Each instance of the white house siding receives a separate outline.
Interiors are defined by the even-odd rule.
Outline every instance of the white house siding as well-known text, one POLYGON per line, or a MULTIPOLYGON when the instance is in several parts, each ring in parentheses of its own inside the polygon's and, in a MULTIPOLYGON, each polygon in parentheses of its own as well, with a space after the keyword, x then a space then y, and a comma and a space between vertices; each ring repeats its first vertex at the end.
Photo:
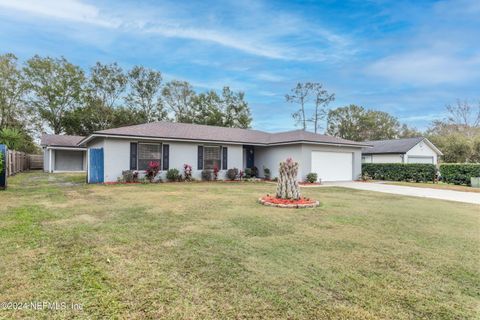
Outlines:
MULTIPOLYGON (((192 176, 196 179, 201 179, 201 170, 198 169, 198 145, 211 146, 220 146, 227 147, 228 151, 227 160, 227 169, 234 168, 241 170, 243 167, 243 149, 242 145, 217 144, 211 143, 202 143, 180 142, 165 141, 164 143, 169 145, 169 168, 176 168, 183 174, 183 170, 184 164, 188 164, 192 166, 192 176)), ((225 178, 226 170, 220 170, 219 176, 220 180, 225 178)), ((163 175, 167 174, 163 171, 163 175)))
POLYGON ((405 162, 409 161, 408 160, 408 157, 418 157, 422 158, 427 157, 433 157, 433 163, 437 165, 437 153, 427 144, 423 141, 421 141, 406 153, 406 157, 405 162))
POLYGON ((264 175, 263 168, 268 168, 271 172, 271 178, 278 177, 279 173, 279 163, 286 160, 287 158, 291 158, 294 160, 299 162, 299 180, 301 175, 300 173, 303 165, 302 162, 302 151, 301 144, 295 144, 291 145, 274 146, 264 147, 254 147, 254 165, 258 168, 259 172, 259 176, 263 177, 264 175))
MULTIPOLYGON (((103 138, 96 139, 87 146, 90 148, 104 148, 104 182, 115 182, 118 178, 122 176, 122 171, 130 169, 130 143, 133 142, 141 142, 141 141, 118 138, 103 138)), ((163 143, 169 145, 169 168, 177 168, 182 174, 184 164, 190 164, 193 170, 192 174, 194 178, 201 179, 201 171, 197 167, 197 154, 199 145, 220 145, 220 144, 207 144, 187 142, 157 141, 149 141, 156 143, 163 143)), ((243 168, 242 151, 242 145, 229 145, 223 144, 221 146, 228 147, 227 168, 243 168)), ((220 170, 219 177, 222 180, 225 176, 226 170, 220 170)), ((166 171, 160 171, 160 177, 164 180, 166 176, 166 171)))
POLYGON ((263 176, 263 167, 269 168, 271 171, 271 177, 273 178, 278 177, 279 172, 278 171, 280 161, 284 161, 289 157, 298 162, 299 162, 299 168, 298 181, 305 181, 307 174, 311 172, 311 163, 312 151, 339 152, 353 153, 353 164, 352 179, 355 179, 359 177, 361 173, 361 147, 330 146, 311 144, 293 144, 291 145, 287 145, 264 147, 255 147, 255 155, 254 162, 259 170, 261 176, 263 176))
POLYGON ((130 141, 126 139, 121 139, 105 138, 104 143, 104 182, 112 182, 117 181, 118 177, 122 177, 122 171, 130 169, 130 141))
POLYGON ((362 155, 362 163, 371 163, 373 162, 372 155, 362 155))
POLYGON ((361 174, 361 158, 362 156, 360 147, 335 146, 331 146, 310 144, 302 144, 301 147, 302 151, 301 168, 301 179, 302 181, 306 179, 307 174, 311 172, 312 151, 335 152, 345 152, 353 154, 353 162, 352 179, 357 179, 361 174))
POLYGON ((372 157, 372 163, 402 163, 403 161, 403 155, 401 154, 373 154, 372 157))

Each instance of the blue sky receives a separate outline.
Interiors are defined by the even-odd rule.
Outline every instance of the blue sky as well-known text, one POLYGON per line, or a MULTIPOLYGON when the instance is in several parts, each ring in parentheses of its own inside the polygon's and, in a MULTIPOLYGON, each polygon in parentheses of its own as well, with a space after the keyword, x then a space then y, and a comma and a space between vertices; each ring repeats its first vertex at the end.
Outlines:
POLYGON ((162 71, 165 80, 180 79, 190 81, 198 91, 220 88, 225 85, 245 92, 254 117, 253 128, 274 131, 294 129, 291 113, 296 109, 285 102, 284 95, 299 81, 321 82, 327 90, 336 94, 336 100, 330 108, 353 104, 389 112, 410 125, 424 130, 433 119, 443 117, 444 106, 459 99, 480 100, 480 1, 359 1, 191 1, 21 0, 0 0, 0 51, 13 53, 23 60, 35 55, 64 56, 72 62, 86 68, 98 61, 105 63, 116 62, 126 68, 139 64, 162 71))

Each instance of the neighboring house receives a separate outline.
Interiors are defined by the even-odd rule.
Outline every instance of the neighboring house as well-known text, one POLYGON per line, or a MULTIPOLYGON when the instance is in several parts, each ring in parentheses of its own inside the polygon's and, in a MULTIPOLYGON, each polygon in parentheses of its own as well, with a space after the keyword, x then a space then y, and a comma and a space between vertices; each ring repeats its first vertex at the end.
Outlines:
MULTIPOLYGON (((369 144, 298 130, 278 133, 271 133, 255 130, 166 122, 156 122, 99 131, 82 139, 73 147, 75 137, 69 145, 69 151, 87 150, 88 166, 88 181, 92 183, 97 182, 114 182, 121 177, 124 170, 136 170, 143 174, 150 161, 160 162, 162 179, 168 169, 175 168, 182 172, 184 164, 192 165, 194 178, 200 179, 202 170, 216 167, 220 169, 219 178, 224 178, 227 169, 234 168, 243 169, 257 167, 261 178, 264 174, 263 168, 269 168, 273 179, 278 176, 279 163, 290 157, 300 163, 298 179, 303 181, 308 173, 316 172, 322 181, 352 180, 358 178, 361 173, 361 148, 369 144)), ((58 143, 45 143, 45 150, 49 155, 54 149, 56 153, 65 149, 54 148, 58 143)))
POLYGON ((370 148, 362 148, 362 163, 431 163, 436 165, 438 162, 438 156, 443 155, 440 150, 427 139, 422 137, 415 138, 399 139, 389 140, 365 141, 365 143, 374 146, 370 148))
POLYGON ((81 136, 53 135, 46 134, 41 137, 41 143, 44 153, 44 172, 79 172, 87 170, 87 148, 79 146, 78 143, 86 137, 81 136))

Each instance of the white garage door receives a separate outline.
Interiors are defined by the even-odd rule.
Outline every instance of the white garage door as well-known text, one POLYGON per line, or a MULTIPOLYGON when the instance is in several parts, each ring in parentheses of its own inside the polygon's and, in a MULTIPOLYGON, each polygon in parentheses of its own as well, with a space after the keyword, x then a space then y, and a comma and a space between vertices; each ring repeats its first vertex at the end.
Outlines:
POLYGON ((353 153, 341 152, 330 152, 312 151, 311 160, 311 170, 319 175, 317 177, 323 181, 347 181, 352 180, 353 176, 353 153))
POLYGON ((434 161, 433 157, 429 156, 408 156, 407 161, 409 163, 424 163, 433 164, 434 162, 434 161))

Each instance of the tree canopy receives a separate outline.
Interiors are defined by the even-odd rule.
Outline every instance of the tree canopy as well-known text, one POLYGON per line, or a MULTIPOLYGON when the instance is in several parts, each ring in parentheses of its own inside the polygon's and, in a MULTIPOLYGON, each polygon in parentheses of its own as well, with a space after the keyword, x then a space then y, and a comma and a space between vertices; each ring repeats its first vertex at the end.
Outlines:
POLYGON ((327 133, 336 136, 355 141, 375 140, 388 139, 393 139, 399 137, 400 124, 398 120, 394 117, 385 112, 373 110, 368 110, 363 107, 355 105, 350 105, 328 111, 327 128, 327 133))

